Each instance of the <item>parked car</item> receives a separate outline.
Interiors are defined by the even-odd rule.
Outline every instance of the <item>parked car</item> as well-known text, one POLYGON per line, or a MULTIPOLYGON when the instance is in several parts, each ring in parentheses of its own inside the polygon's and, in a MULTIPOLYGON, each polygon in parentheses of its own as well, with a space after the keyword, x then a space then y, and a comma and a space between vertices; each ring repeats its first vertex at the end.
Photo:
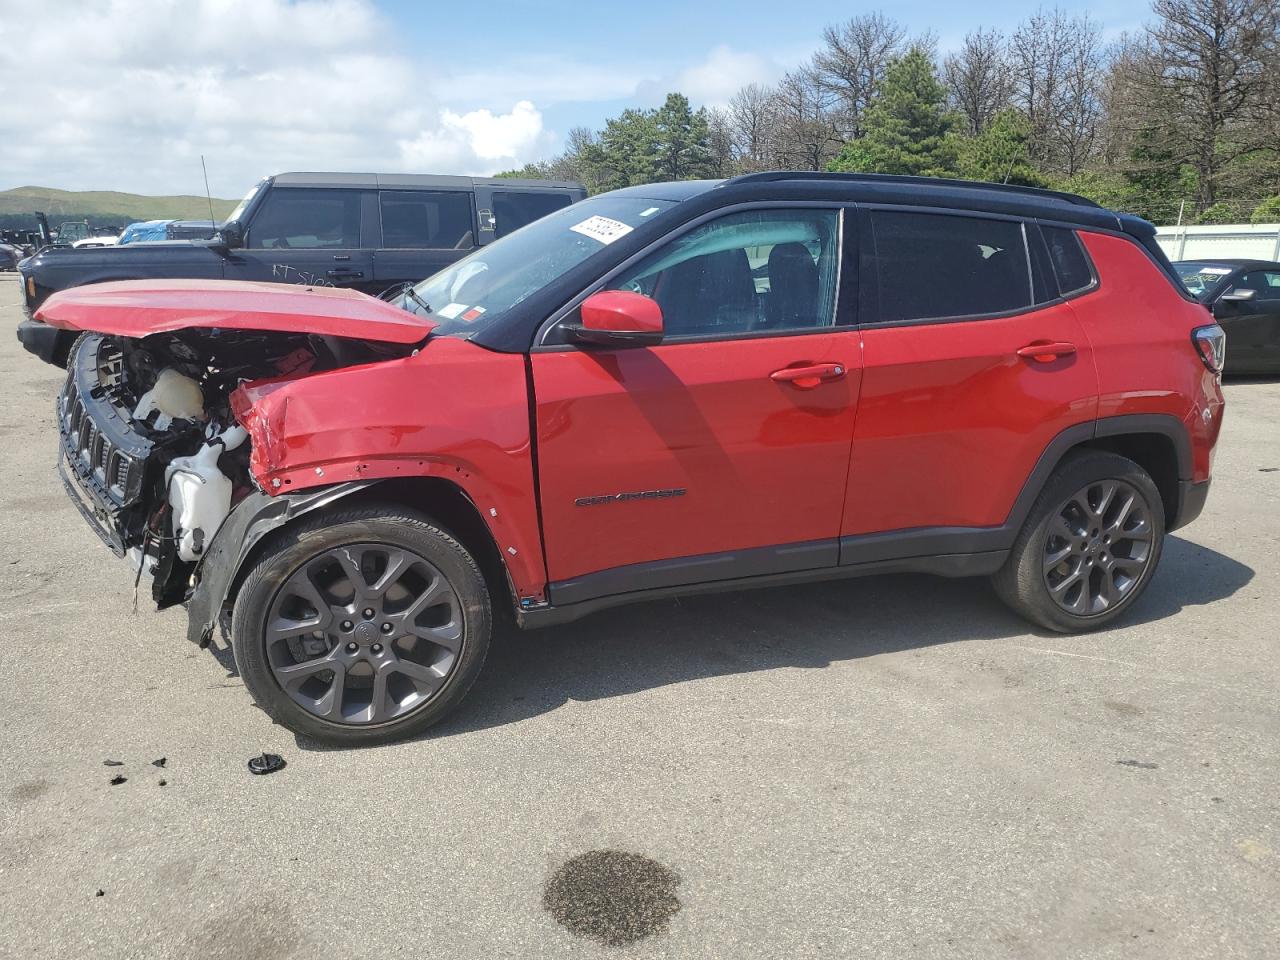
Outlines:
POLYGON ((1068 194, 982 184, 893 177, 785 173, 624 188, 552 213, 384 302, 348 289, 169 279, 82 287, 51 295, 37 317, 79 338, 60 401, 61 467, 70 497, 111 549, 149 567, 158 606, 187 603, 190 638, 205 645, 219 626, 229 631, 239 670, 253 699, 288 729, 334 744, 375 743, 421 731, 458 705, 482 667, 495 617, 509 615, 524 627, 554 625, 612 605, 695 591, 737 589, 893 571, 988 577, 1011 608, 1042 628, 1072 633, 1108 625, 1135 603, 1153 578, 1166 536, 1201 513, 1222 418, 1222 329, 1180 283, 1146 223, 1068 194))
POLYGON ((1190 292, 1209 308, 1226 333, 1226 372, 1234 374, 1261 374, 1280 373, 1280 262, 1239 259, 1223 259, 1210 261, 1185 261, 1174 263, 1175 268, 1190 292))
MULTIPOLYGON (((199 221, 165 221, 166 241, 137 244, 131 235, 117 248, 86 251, 46 248, 34 256, 21 271, 26 311, 30 314, 54 291, 114 280, 150 278, 237 279, 352 288, 376 295, 418 281, 509 232, 586 196, 582 187, 567 182, 414 175, 286 173, 264 179, 251 190, 221 227, 217 239, 173 241, 173 237, 188 234, 199 221)), ((64 365, 73 337, 27 320, 20 323, 19 338, 41 357, 64 365)))
POLYGON ((136 243, 172 239, 168 234, 168 225, 176 221, 163 219, 134 222, 128 225, 121 234, 118 242, 120 246, 136 243))
POLYGON ((101 234, 86 237, 72 242, 71 247, 77 250, 92 248, 112 247, 117 245, 119 241, 119 236, 110 234, 101 234))
POLYGON ((10 271, 15 270, 19 261, 24 258, 24 253, 20 248, 12 244, 0 242, 0 271, 10 271))

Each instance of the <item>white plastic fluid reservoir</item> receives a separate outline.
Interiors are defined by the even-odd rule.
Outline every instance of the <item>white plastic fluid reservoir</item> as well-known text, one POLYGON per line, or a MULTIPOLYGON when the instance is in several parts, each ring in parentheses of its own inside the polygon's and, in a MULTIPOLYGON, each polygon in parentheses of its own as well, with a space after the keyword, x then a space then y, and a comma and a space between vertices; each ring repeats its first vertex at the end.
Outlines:
POLYGON ((165 473, 172 515, 172 533, 177 542, 179 558, 189 563, 199 559, 229 513, 233 486, 232 481, 218 469, 217 461, 223 450, 233 450, 245 441, 248 433, 237 425, 209 439, 193 456, 173 459, 165 473))

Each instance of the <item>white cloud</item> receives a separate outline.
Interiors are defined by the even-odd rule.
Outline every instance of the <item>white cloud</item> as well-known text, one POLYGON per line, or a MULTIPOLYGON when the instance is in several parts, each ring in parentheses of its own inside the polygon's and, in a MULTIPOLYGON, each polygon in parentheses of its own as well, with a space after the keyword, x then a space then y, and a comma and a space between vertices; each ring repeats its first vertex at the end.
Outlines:
POLYGON ((64 0, 58 3, 0 0, 0 75, 5 77, 0 123, 0 188, 30 183, 81 189, 121 189, 147 193, 202 192, 199 155, 206 156, 215 194, 236 196, 264 174, 285 170, 369 170, 483 174, 522 163, 549 151, 541 113, 527 96, 497 99, 464 113, 442 101, 425 69, 387 44, 394 32, 367 0, 64 0))
POLYGON ((755 82, 767 84, 775 81, 784 73, 784 67, 775 60, 757 53, 736 51, 725 45, 719 45, 711 50, 703 61, 682 71, 676 79, 674 89, 684 93, 693 103, 714 107, 726 105, 735 92, 745 85, 755 82))

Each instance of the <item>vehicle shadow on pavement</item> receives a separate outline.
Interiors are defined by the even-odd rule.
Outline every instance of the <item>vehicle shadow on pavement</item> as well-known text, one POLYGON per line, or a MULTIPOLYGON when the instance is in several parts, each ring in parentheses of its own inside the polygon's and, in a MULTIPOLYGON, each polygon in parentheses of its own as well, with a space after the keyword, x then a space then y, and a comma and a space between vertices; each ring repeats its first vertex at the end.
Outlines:
MULTIPOLYGON (((987 640, 1042 632, 1006 609, 984 579, 942 579, 921 575, 888 575, 656 601, 608 610, 563 626, 526 632, 510 627, 496 635, 483 674, 456 712, 418 739, 441 738, 500 726, 550 712, 568 702, 597 700, 692 680, 784 668, 825 668, 837 662, 967 640, 987 640)), ((1231 596, 1253 578, 1253 569, 1203 546, 1172 536, 1167 540, 1158 575, 1143 598, 1115 626, 1121 627, 1168 618, 1186 607, 1206 604, 1231 596)), ((309 750, 332 749, 298 737, 298 747, 309 750)))

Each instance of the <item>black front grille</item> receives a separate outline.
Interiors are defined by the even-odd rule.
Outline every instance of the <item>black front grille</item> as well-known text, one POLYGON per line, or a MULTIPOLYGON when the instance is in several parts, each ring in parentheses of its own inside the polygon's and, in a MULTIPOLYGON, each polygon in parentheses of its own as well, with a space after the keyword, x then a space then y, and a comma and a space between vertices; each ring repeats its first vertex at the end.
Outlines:
POLYGON ((111 396, 118 384, 119 360, 113 345, 96 336, 85 336, 69 360, 66 384, 58 402, 58 420, 66 466, 85 489, 111 513, 133 505, 142 497, 147 460, 152 450, 152 442, 131 427, 127 412, 117 407, 111 396))

